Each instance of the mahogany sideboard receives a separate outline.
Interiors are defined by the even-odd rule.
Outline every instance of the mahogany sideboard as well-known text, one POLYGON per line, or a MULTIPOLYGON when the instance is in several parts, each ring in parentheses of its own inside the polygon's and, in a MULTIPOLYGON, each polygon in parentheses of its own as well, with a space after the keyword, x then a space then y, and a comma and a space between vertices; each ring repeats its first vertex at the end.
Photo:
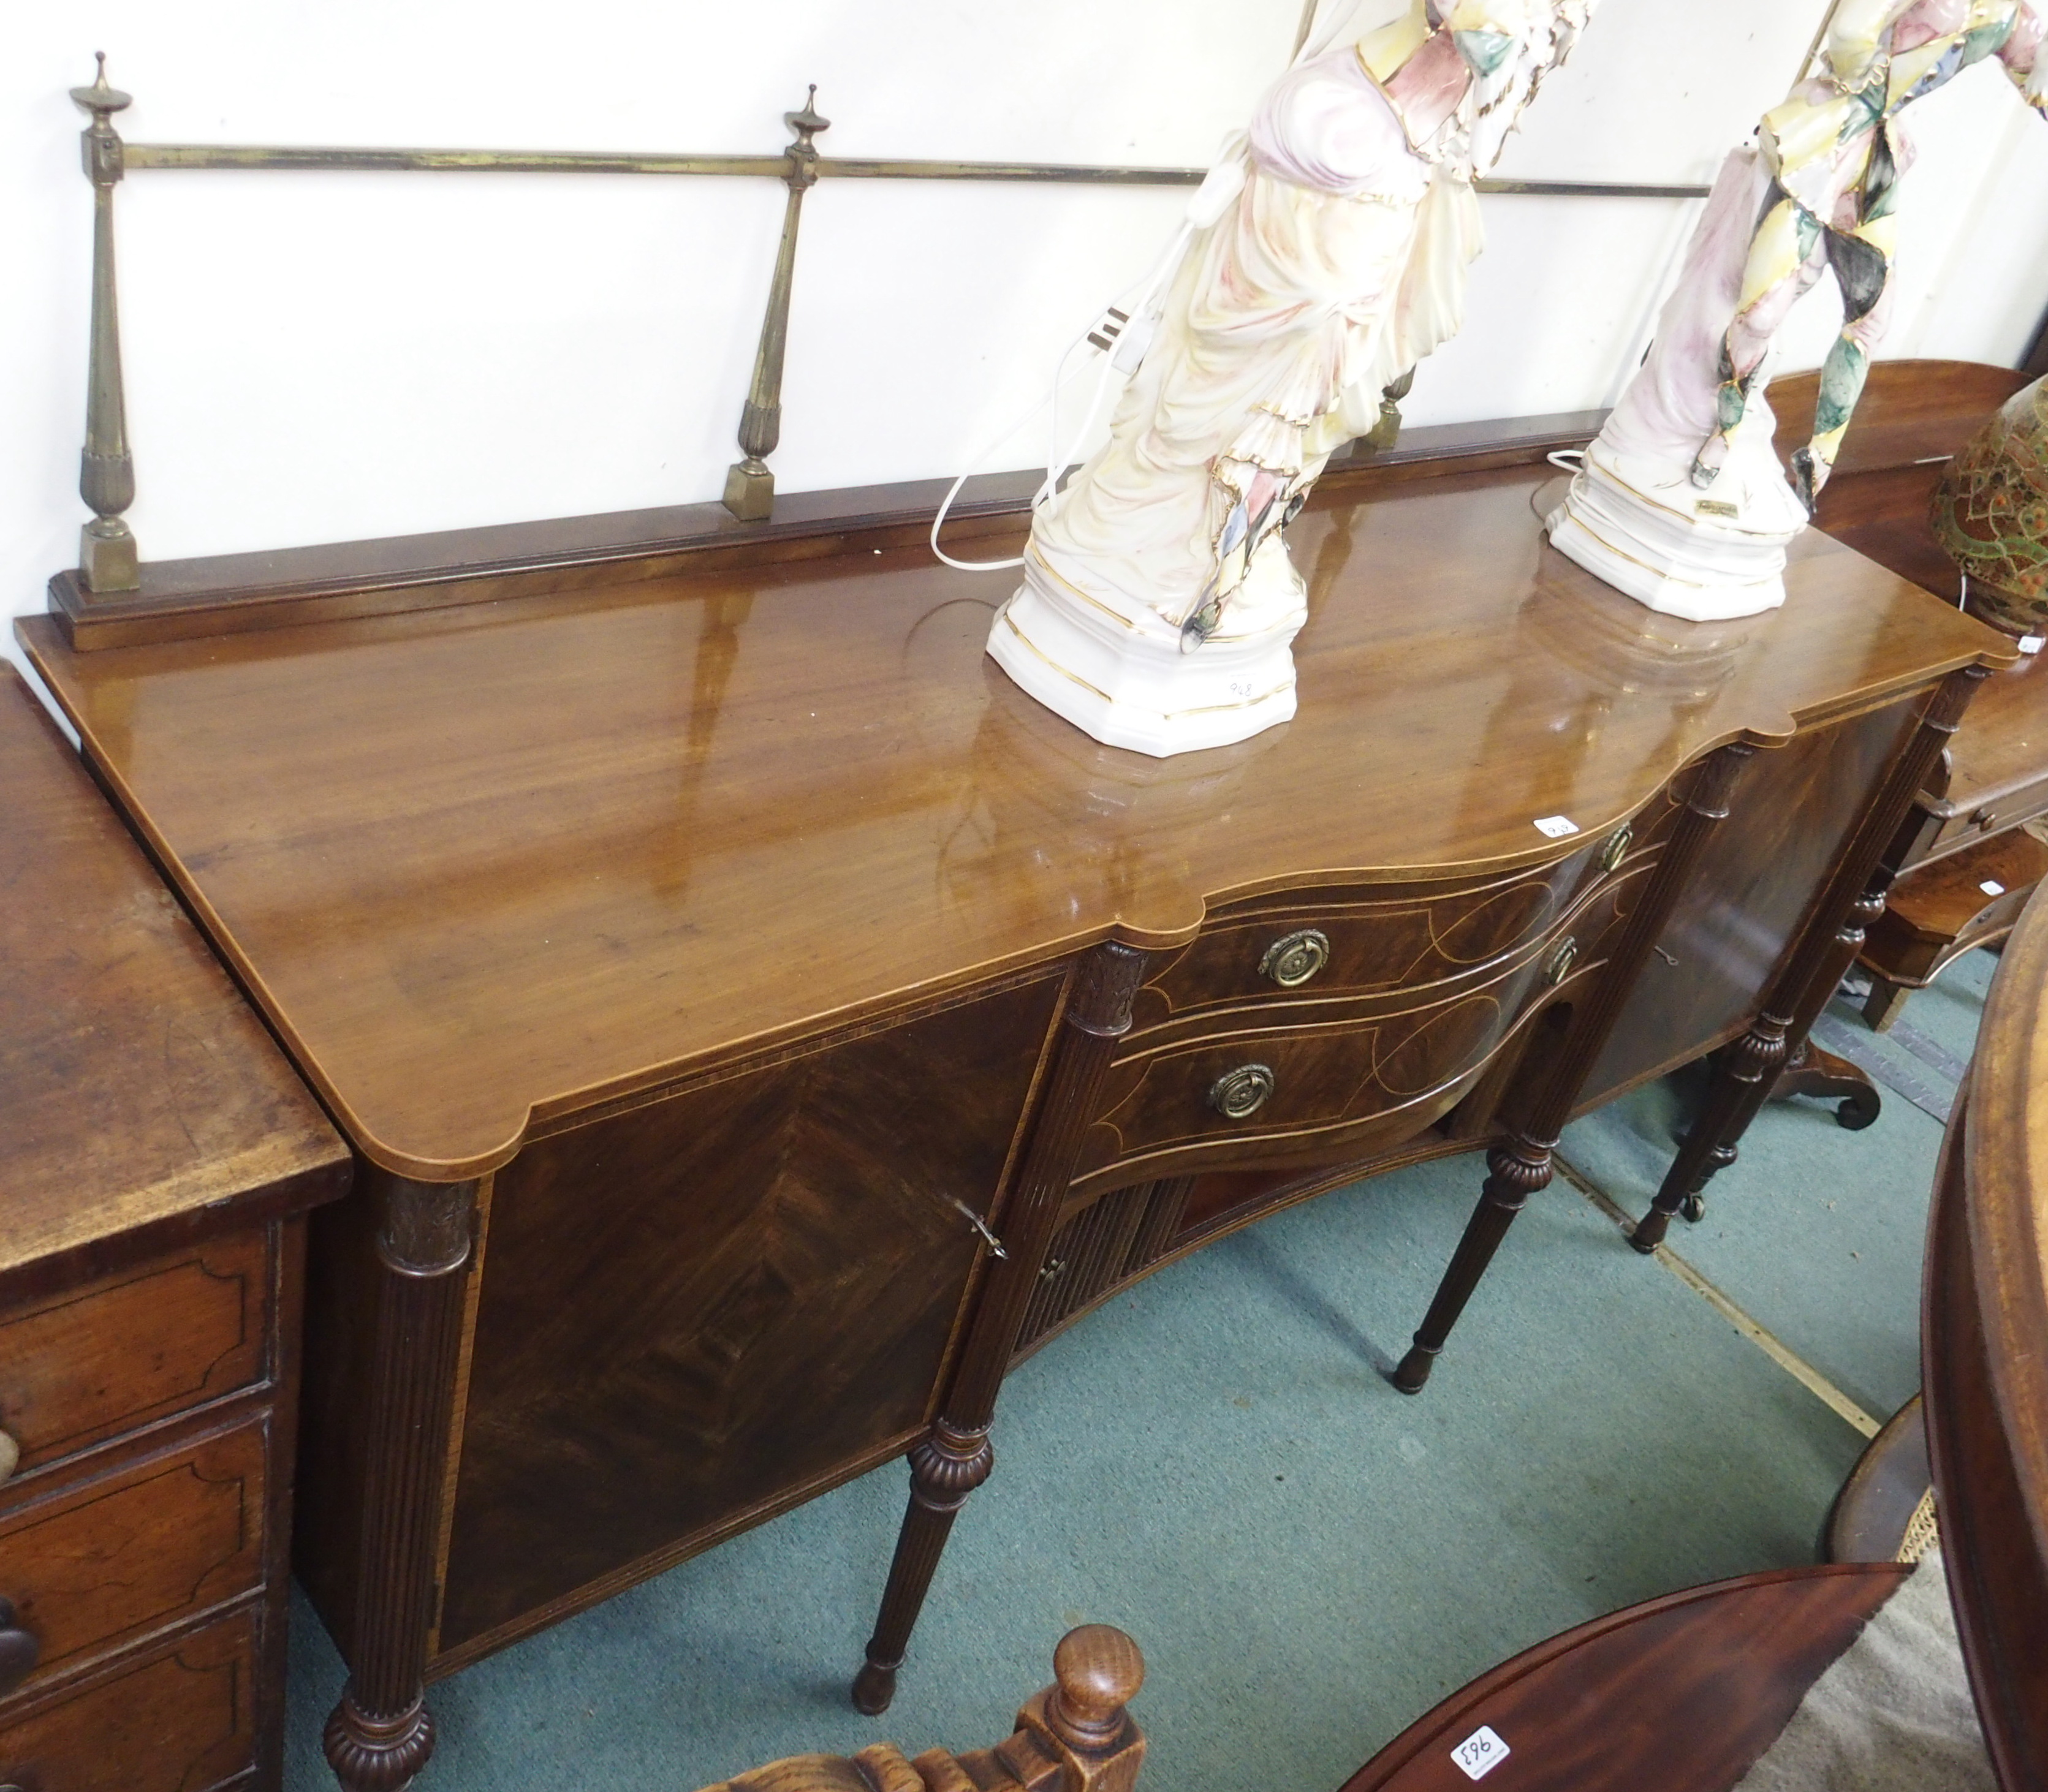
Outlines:
POLYGON ((194 1792, 281 1784, 287 1554, 305 1210, 345 1191, 351 1173, 347 1150, 11 665, 0 668, 0 1782, 23 1792, 194 1792))
MULTIPOLYGON (((1826 1000, 1882 892, 1881 855, 2003 639, 1818 533, 1798 543, 1781 612, 1712 626, 1657 618, 1550 551, 1538 531, 1550 448, 1590 436, 1596 416, 1431 443, 1331 476, 1290 534, 1310 587, 1294 721, 1240 745, 1160 762, 1096 745, 1026 699, 982 653, 1002 584, 937 565, 922 544, 937 491, 813 497, 777 525, 741 525, 713 506, 146 570, 140 597, 99 598, 64 576, 20 636, 112 792, 354 1145, 367 1173, 313 1230, 297 1566, 352 1672, 328 1733, 329 1759, 351 1790, 401 1784, 431 1752, 425 1684, 884 1461, 909 1453, 912 1498, 855 1701, 883 1708, 949 1526, 990 1469, 996 1390, 1016 1356, 1136 1276, 1290 1200, 1431 1154, 1488 1152, 1482 1198, 1396 1384, 1417 1390, 1570 1113, 1723 1047, 1714 1093, 1673 1171, 1681 1192, 1728 1159, 1774 1067, 1826 1000)), ((988 552, 1017 541, 1022 502, 998 493, 967 524, 988 552)))

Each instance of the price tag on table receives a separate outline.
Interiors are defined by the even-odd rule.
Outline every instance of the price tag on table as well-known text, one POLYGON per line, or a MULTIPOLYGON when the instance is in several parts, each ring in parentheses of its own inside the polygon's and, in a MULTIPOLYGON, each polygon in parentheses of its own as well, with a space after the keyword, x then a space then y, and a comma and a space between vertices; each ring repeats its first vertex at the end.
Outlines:
POLYGON ((1478 1781, 1510 1754, 1509 1747, 1490 1726, 1483 1725, 1451 1751, 1453 1760, 1471 1780, 1478 1781))
POLYGON ((1581 832, 1579 826, 1564 815, 1555 815, 1549 817, 1537 819, 1533 825, 1547 838, 1559 838, 1581 832))
POLYGON ((1995 880, 1987 879, 1980 883, 1979 887, 1982 893, 1990 896, 1997 896, 2006 893, 2006 887, 2001 883, 1995 880))

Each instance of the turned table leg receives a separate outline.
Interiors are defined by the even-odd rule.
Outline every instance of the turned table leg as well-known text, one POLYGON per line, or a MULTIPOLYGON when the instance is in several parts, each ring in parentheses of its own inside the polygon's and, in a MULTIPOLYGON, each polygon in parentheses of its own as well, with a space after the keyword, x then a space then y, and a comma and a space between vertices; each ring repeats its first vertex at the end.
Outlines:
POLYGON ((1785 968, 1765 995, 1761 1012, 1748 1031, 1717 1059, 1704 1109, 1686 1136, 1647 1213, 1635 1225, 1631 1243, 1647 1255, 1665 1239, 1673 1216, 1701 1217, 1704 1188, 1711 1178, 1736 1159, 1738 1144, 1769 1095, 1777 1074, 1829 1000, 1883 908, 1912 803, 1988 671, 1974 665, 1949 675, 1932 694, 1910 743, 1895 761, 1815 908, 1815 920, 1801 938, 1785 968))
POLYGON ((1131 1005, 1146 963, 1144 954, 1112 943, 1096 948, 1080 960, 1066 1007, 1052 1070, 1016 1185, 1000 1219, 1008 1255, 994 1261, 941 1419, 930 1436, 910 1451, 911 1493, 873 1635, 852 1689, 853 1703, 865 1714, 881 1713, 893 1698, 898 1671, 954 1520, 973 1490, 987 1479, 995 1460, 988 1435, 998 1391, 1010 1358, 1118 1039, 1130 1028, 1131 1005))
POLYGON ((382 1209, 375 1241, 379 1266, 369 1402, 363 1421, 367 1461, 351 1675, 324 1732, 325 1755, 345 1792, 401 1792, 423 1767, 434 1748, 434 1725, 424 1703, 424 1678, 436 1572, 436 1550, 477 1183, 429 1184, 379 1175, 375 1191, 382 1209))
POLYGON ((1493 1148, 1488 1154, 1489 1174, 1483 1186, 1482 1194, 1410 1349, 1392 1375, 1393 1386, 1405 1394, 1419 1393, 1460 1314, 1528 1197, 1547 1186, 1552 1179, 1555 1139, 1539 1142, 1519 1135, 1507 1145, 1493 1148))
POLYGON ((1508 1091, 1508 1109, 1527 1113, 1507 1143, 1491 1149, 1481 1197, 1408 1353, 1391 1376, 1394 1387, 1405 1394, 1419 1394, 1464 1307, 1528 1197, 1550 1185, 1556 1143, 1579 1093, 1714 827, 1727 816, 1735 781, 1755 749, 1736 742, 1702 761, 1688 791, 1684 810, 1636 906, 1630 911, 1607 965, 1594 984, 1583 1012, 1572 1016, 1554 1053, 1534 1051, 1533 1084, 1508 1091))

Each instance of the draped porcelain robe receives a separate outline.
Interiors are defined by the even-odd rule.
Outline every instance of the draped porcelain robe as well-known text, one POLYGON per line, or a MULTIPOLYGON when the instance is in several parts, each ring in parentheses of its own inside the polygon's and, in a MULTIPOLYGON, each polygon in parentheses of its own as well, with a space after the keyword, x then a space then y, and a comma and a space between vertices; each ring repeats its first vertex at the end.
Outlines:
POLYGON ((1381 389, 1457 330, 1467 267, 1484 242, 1472 182, 1590 11, 1591 0, 1464 0, 1439 12, 1424 0, 1359 0, 1311 40, 1228 150, 1190 211, 1196 227, 1165 296, 1152 346, 1116 409, 1108 441, 1035 517, 1022 588, 996 618, 989 652, 1029 691, 1102 741, 1161 755, 1242 739, 1294 713, 1292 638, 1306 618, 1302 583, 1287 559, 1282 532, 1335 450, 1376 421, 1381 389))

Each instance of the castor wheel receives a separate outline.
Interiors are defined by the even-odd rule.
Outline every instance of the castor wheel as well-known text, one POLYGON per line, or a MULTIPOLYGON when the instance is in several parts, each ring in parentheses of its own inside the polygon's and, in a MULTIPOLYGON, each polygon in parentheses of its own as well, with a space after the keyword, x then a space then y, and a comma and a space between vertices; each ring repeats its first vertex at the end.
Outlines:
POLYGON ((1697 1224, 1705 1218, 1705 1206, 1703 1194, 1697 1191, 1688 1194, 1682 1200, 1679 1210, 1681 1217, 1689 1223, 1697 1224))

